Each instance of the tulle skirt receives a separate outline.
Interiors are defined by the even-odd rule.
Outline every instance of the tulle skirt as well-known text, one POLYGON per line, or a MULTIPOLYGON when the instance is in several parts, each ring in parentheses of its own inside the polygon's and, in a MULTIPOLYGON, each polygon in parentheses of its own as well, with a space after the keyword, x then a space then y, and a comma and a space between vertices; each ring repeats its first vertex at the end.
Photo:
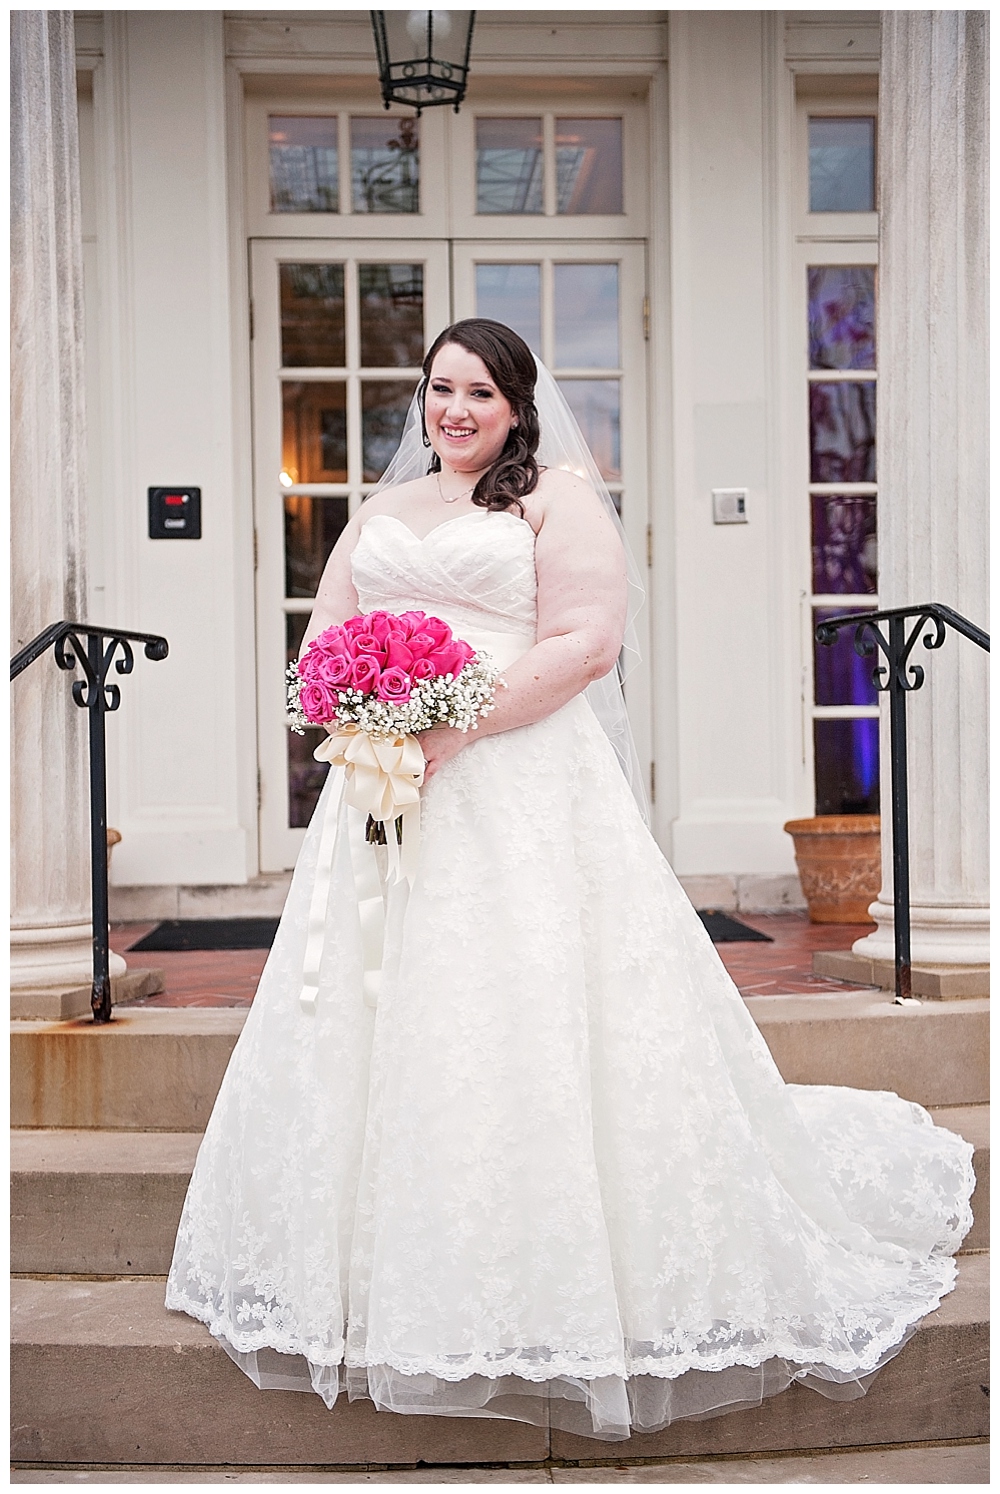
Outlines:
POLYGON ((339 788, 331 776, 307 834, 275 944, 206 1131, 186 1201, 167 1289, 167 1306, 199 1317, 258 1386, 369 1400, 396 1413, 510 1418, 610 1439, 757 1404, 796 1381, 834 1398, 858 1396, 956 1281, 953 1255, 971 1224, 972 1147, 893 1094, 785 1084, 705 931, 638 814, 611 748, 582 697, 538 724, 471 743, 425 787, 417 879, 387 888, 378 1003, 364 999, 365 934, 355 866, 363 831, 352 809, 340 806, 317 1009, 299 1002, 321 827, 339 788))

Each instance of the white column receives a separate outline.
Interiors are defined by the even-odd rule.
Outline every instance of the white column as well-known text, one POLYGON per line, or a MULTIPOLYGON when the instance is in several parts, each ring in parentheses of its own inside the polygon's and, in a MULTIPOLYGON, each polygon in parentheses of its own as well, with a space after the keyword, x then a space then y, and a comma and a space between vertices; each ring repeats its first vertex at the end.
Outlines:
MULTIPOLYGON (((81 236, 73 13, 23 10, 12 12, 12 648, 16 652, 53 621, 85 617, 85 563, 82 240, 81 236)), ((65 987, 89 982, 92 970, 86 713, 72 702, 68 675, 58 670, 50 653, 34 663, 12 686, 12 777, 11 984, 13 989, 65 987)), ((114 960, 114 973, 124 970, 124 961, 114 960)))
MULTIPOLYGON (((880 223, 878 401, 880 598, 882 607, 941 601, 988 629, 987 306, 987 12, 883 10, 879 140, 880 223)), ((911 658, 926 670, 926 684, 908 698, 911 914, 913 963, 964 966, 989 963, 988 911, 987 655, 953 632, 939 653, 917 646, 911 658)), ((857 954, 891 960, 893 931, 888 735, 884 722, 882 746, 883 888, 871 911, 879 928, 853 945, 857 954)))

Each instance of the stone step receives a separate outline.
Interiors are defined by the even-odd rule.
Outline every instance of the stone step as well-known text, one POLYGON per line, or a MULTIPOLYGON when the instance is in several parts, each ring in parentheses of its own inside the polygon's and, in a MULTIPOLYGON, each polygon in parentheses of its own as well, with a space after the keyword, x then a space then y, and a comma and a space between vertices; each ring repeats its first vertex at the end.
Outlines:
MULTIPOLYGON (((103 1132, 84 1130, 14 1130, 11 1139, 11 1270, 27 1275, 138 1276, 167 1273, 184 1196, 200 1140, 198 1133, 103 1132)), ((976 1221, 965 1243, 965 1251, 989 1248, 989 1109, 985 1106, 948 1108, 933 1112, 935 1121, 974 1142, 977 1188, 972 1202, 976 1221)))
POLYGON ((119 1483, 201 1484, 216 1482, 243 1484, 439 1483, 454 1484, 679 1483, 727 1485, 742 1484, 988 1484, 990 1480, 989 1443, 977 1442, 956 1445, 870 1449, 863 1451, 825 1452, 769 1457, 750 1456, 657 1462, 630 1461, 627 1457, 574 1464, 551 1463, 545 1467, 461 1467, 427 1466, 372 1471, 259 1467, 237 1470, 138 1468, 79 1466, 70 1469, 12 1468, 11 1484, 72 1484, 119 1483))
POLYGON ((614 1445, 510 1421, 379 1414, 366 1402, 339 1402, 329 1413, 316 1395, 256 1390, 200 1324, 164 1309, 162 1282, 13 1281, 12 1460, 23 1465, 191 1465, 200 1467, 515 1464, 602 1459, 619 1452, 630 1457, 661 1458, 846 1449, 973 1440, 987 1436, 988 1254, 962 1257, 958 1287, 925 1322, 859 1401, 832 1401, 797 1386, 753 1409, 703 1421, 688 1421, 614 1445))
MULTIPOLYGON (((203 1131, 246 1013, 241 1009, 185 1009, 129 1009, 103 1027, 85 1020, 66 1022, 20 1021, 11 1024, 12 1123, 15 1127, 203 1131)), ((748 1004, 786 1081, 891 1090, 928 1106, 983 1104, 988 1100, 988 999, 897 1007, 884 992, 755 997, 748 1004)))

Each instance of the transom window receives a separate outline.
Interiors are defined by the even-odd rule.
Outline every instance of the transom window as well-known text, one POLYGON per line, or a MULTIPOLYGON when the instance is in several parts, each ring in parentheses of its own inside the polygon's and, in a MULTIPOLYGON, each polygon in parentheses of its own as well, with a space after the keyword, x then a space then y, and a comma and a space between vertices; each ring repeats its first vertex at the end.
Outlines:
POLYGON ((479 116, 476 121, 476 213, 483 214, 568 216, 575 215, 614 215, 623 213, 622 117, 507 116, 479 116))
POLYGON ((268 122, 270 205, 273 213, 340 213, 344 202, 352 213, 416 214, 420 212, 420 147, 419 120, 410 117, 340 115, 269 115, 268 122), (349 142, 347 160, 341 158, 341 140, 349 142))
POLYGON ((876 207, 876 117, 869 115, 851 117, 839 116, 809 116, 809 211, 814 213, 873 212, 876 207))

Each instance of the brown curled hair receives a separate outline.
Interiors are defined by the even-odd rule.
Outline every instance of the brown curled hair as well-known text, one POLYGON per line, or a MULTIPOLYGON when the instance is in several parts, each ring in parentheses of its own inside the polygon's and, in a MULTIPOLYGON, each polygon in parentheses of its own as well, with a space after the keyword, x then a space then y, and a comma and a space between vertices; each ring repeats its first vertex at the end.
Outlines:
MULTIPOLYGON (((426 391, 434 358, 446 344, 457 344, 480 358, 500 391, 510 403, 517 423, 510 431, 502 451, 494 463, 480 478, 471 496, 472 503, 493 510, 516 509, 522 518, 525 510, 521 500, 538 486, 539 469, 535 458, 540 436, 538 414, 533 398, 537 374, 534 357, 525 341, 511 328, 490 319, 472 318, 460 321, 445 329, 435 340, 428 351, 422 365, 424 377, 418 392, 424 444, 430 446, 424 418, 426 391)), ((429 472, 438 472, 442 464, 436 451, 430 460, 429 472)))

